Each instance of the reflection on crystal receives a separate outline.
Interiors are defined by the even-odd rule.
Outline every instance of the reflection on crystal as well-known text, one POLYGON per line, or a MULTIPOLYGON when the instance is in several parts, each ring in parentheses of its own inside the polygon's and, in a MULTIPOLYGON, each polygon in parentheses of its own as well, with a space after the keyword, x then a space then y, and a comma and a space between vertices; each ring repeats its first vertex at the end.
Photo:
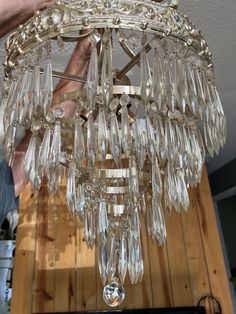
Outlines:
POLYGON ((124 300, 125 296, 125 291, 122 285, 116 280, 117 281, 114 281, 110 284, 106 285, 103 290, 103 298, 106 304, 110 306, 111 307, 116 307, 120 305, 121 305, 124 300))

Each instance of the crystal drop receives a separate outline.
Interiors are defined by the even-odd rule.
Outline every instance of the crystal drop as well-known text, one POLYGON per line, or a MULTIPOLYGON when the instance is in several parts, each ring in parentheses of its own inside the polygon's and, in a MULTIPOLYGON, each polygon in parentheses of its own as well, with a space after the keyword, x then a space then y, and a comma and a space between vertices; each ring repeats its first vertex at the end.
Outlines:
POLYGON ((191 64, 189 63, 187 63, 186 66, 186 72, 187 80, 189 95, 190 109, 195 115, 196 109, 197 103, 196 105, 197 99, 197 91, 195 81, 194 72, 191 64))
POLYGON ((127 250, 126 237, 124 233, 123 232, 120 236, 119 251, 119 265, 118 263, 119 276, 121 284, 124 284, 125 279, 127 270, 127 250))
POLYGON ((171 168, 170 163, 168 163, 167 168, 167 184, 166 188, 167 188, 166 192, 168 193, 168 198, 173 206, 174 206, 177 211, 181 210, 180 209, 180 205, 178 201, 178 194, 177 192, 175 178, 172 167, 171 168))
POLYGON ((50 167, 47 174, 48 176, 48 189, 49 195, 56 195, 59 191, 60 186, 61 182, 61 178, 63 177, 64 173, 62 166, 60 164, 55 167, 51 168, 50 167))
POLYGON ((77 161, 78 161, 79 165, 83 165, 83 160, 85 156, 85 151, 84 136, 82 127, 81 123, 80 118, 76 118, 75 122, 74 141, 74 154, 77 161))
POLYGON ((146 130, 146 124, 144 119, 136 119, 134 123, 135 144, 135 146, 138 162, 139 169, 142 169, 144 165, 144 162, 146 158, 147 137, 146 130))
POLYGON ((27 68, 24 73, 23 75, 21 89, 19 93, 17 98, 19 115, 19 124, 22 124, 26 116, 29 109, 29 100, 28 96, 29 92, 30 76, 31 73, 29 68, 27 68))
POLYGON ((143 277, 144 271, 144 266, 142 250, 141 240, 139 236, 139 238, 136 253, 136 278, 135 283, 141 282, 143 277))
POLYGON ((95 163, 96 153, 96 149, 95 134, 94 123, 94 119, 92 114, 91 113, 88 117, 88 122, 87 139, 87 151, 89 163, 90 168, 91 167, 93 167, 95 163))
POLYGON ((41 175, 46 168, 48 167, 48 162, 50 150, 51 135, 51 131, 50 129, 46 129, 41 146, 40 147, 38 159, 38 164, 39 168, 38 170, 41 175))
POLYGON ((162 118, 161 117, 159 114, 157 118, 156 129, 156 150, 158 154, 159 159, 161 160, 165 160, 167 151, 167 149, 165 145, 165 135, 162 118))
POLYGON ((221 114, 224 115, 224 113, 220 97, 217 89, 215 85, 214 87, 212 84, 212 91, 214 95, 216 102, 216 107, 221 114))
POLYGON ((129 241, 129 249, 128 266, 129 275, 131 283, 132 284, 136 283, 135 282, 136 273, 135 268, 135 261, 136 263, 135 256, 135 249, 134 240, 132 234, 130 234, 129 241))
POLYGON ((109 282, 113 282, 112 281, 116 272, 116 238, 114 234, 112 234, 110 238, 110 248, 109 253, 108 266, 107 270, 108 272, 108 276, 109 282))
POLYGON ((208 151, 208 152, 213 159, 214 155, 214 151, 212 141, 211 132, 208 124, 204 122, 203 124, 204 136, 205 141, 205 145, 208 151))
POLYGON ((40 101, 40 69, 39 64, 36 64, 34 67, 32 74, 30 87, 29 88, 29 99, 30 103, 29 114, 29 118, 31 119, 34 112, 38 106, 40 101))
POLYGON ((168 154, 168 159, 170 160, 174 160, 175 153, 177 149, 176 148, 177 141, 175 139, 175 133, 173 127, 173 126, 170 119, 168 118, 166 118, 165 123, 165 139, 164 137, 165 142, 165 146, 167 150, 168 154))
POLYGON ((95 243, 96 235, 96 224, 95 226, 96 220, 95 222, 94 212, 92 208, 86 208, 84 216, 84 235, 85 241, 88 247, 92 249, 95 243))
POLYGON ((35 158, 36 158, 35 154, 37 142, 37 138, 34 134, 31 138, 26 154, 25 159, 24 170, 28 177, 30 173, 32 167, 35 162, 35 158))
POLYGON ((108 220, 107 213, 106 204, 104 200, 102 200, 99 205, 98 220, 98 236, 100 240, 101 241, 105 242, 107 238, 108 230, 108 220))
POLYGON ((121 141, 122 147, 124 152, 128 155, 131 148, 132 142, 130 125, 129 121, 128 112, 126 105, 124 105, 121 109, 121 141))
POLYGON ((96 45, 93 44, 91 53, 90 60, 87 77, 87 82, 86 87, 87 95, 88 107, 90 111, 94 110, 95 100, 96 95, 97 95, 98 75, 98 65, 97 50, 96 45))
POLYGON ((11 82, 9 90, 6 101, 6 108, 8 108, 8 109, 12 107, 12 104, 16 89, 17 82, 14 78, 11 82))
POLYGON ((158 106, 159 110, 163 110, 165 106, 166 94, 165 86, 164 81, 164 77, 163 70, 162 61, 160 57, 159 53, 155 48, 155 52, 153 60, 153 85, 152 89, 153 89, 152 93, 155 100, 158 104, 158 106))
POLYGON ((42 108, 43 108, 44 116, 46 116, 48 109, 51 104, 53 95, 53 88, 52 69, 52 65, 51 60, 52 59, 48 58, 46 60, 46 65, 44 69, 43 79, 42 86, 42 91, 41 100, 40 100, 42 108))
POLYGON ((54 127, 54 129, 52 141, 49 157, 49 162, 51 167, 55 167, 59 165, 61 154, 61 125, 59 121, 57 121, 54 127))
POLYGON ((203 89, 202 80, 200 72, 198 68, 194 68, 194 71, 195 83, 198 99, 199 101, 201 106, 204 106, 205 102, 205 97, 203 89))
POLYGON ((9 104, 7 103, 7 107, 5 111, 6 117, 4 118, 5 124, 6 126, 15 124, 17 122, 18 124, 19 112, 20 108, 19 107, 19 96, 21 93, 21 86, 22 82, 23 74, 24 73, 20 72, 17 79, 17 81, 14 86, 13 84, 14 89, 12 93, 14 94, 10 95, 9 96, 7 101, 9 104))
POLYGON ((166 228, 164 218, 163 211, 161 203, 162 202, 158 203, 153 199, 152 201, 153 217, 153 224, 154 232, 156 239, 159 243, 161 245, 163 245, 165 243, 167 234, 166 232, 166 228))
POLYGON ((177 99, 176 101, 175 88, 173 81, 174 79, 174 72, 173 57, 170 57, 166 54, 165 53, 164 59, 164 63, 165 81, 165 85, 167 100, 167 104, 171 111, 174 112, 175 110, 177 99))
POLYGON ((131 207, 131 216, 130 225, 130 229, 132 236, 133 237, 135 242, 137 242, 140 235, 140 224, 138 211, 137 207, 133 207, 132 209, 131 207))
POLYGON ((38 170, 38 151, 37 138, 36 140, 36 147, 34 152, 32 152, 33 156, 32 157, 31 156, 32 160, 30 171, 28 175, 29 180, 32 186, 33 190, 37 190, 36 191, 40 188, 41 184, 41 178, 39 177, 38 170))
POLYGON ((180 99, 179 106, 182 113, 185 113, 188 100, 188 89, 186 73, 185 65, 183 61, 181 60, 179 60, 179 64, 180 78, 180 87, 179 85, 180 91, 180 99))
POLYGON ((162 180, 160 171, 157 158, 155 158, 154 163, 152 165, 152 188, 153 198, 157 200, 155 201, 159 201, 161 200, 162 192, 162 180))
POLYGON ((120 158, 121 152, 120 143, 119 128, 117 118, 115 113, 111 111, 110 116, 110 123, 109 136, 109 140, 110 150, 112 154, 117 167, 119 167, 120 161, 121 161, 120 158))
POLYGON ((153 212, 152 207, 149 203, 146 210, 146 223, 148 234, 154 241, 154 235, 155 235, 154 231, 153 220, 153 212))
POLYGON ((58 35, 57 38, 57 44, 60 49, 60 50, 64 49, 64 42, 61 36, 58 35))
POLYGON ((181 197, 180 196, 182 206, 186 212, 188 211, 189 207, 190 204, 189 199, 188 193, 186 185, 184 178, 183 172, 182 171, 178 171, 179 188, 179 193, 181 197))
POLYGON ((103 290, 103 298, 106 304, 111 307, 116 307, 120 305, 121 305, 124 300, 125 296, 125 291, 122 285, 116 281, 115 281, 110 284, 106 285, 103 290))
POLYGON ((136 284, 142 278, 143 274, 143 261, 141 244, 140 233, 140 225, 137 208, 132 208, 131 213, 130 233, 129 240, 129 252, 128 267, 130 278, 132 284, 136 284))
POLYGON ((108 260, 107 251, 107 243, 103 241, 98 237, 98 255, 99 269, 100 275, 103 285, 105 285, 107 281, 107 264, 108 260))
POLYGON ((83 184, 78 184, 77 191, 77 202, 76 211, 78 212, 82 212, 84 211, 85 203, 86 199, 85 201, 85 193, 83 184))
POLYGON ((6 159, 9 165, 11 165, 13 158, 13 156, 15 149, 14 145, 16 136, 16 126, 9 126, 5 135, 3 144, 4 150, 5 159, 6 159))
POLYGON ((110 40, 106 43, 104 51, 102 67, 101 82, 102 96, 103 94, 104 103, 107 107, 108 106, 112 97, 113 91, 113 82, 112 63, 112 57, 111 40, 110 40))
POLYGON ((136 115, 138 119, 143 119, 145 117, 146 111, 144 108, 143 103, 136 98, 133 101, 134 106, 134 110, 135 108, 137 112, 136 115))
POLYGON ((67 184, 66 195, 66 199, 67 207, 73 214, 76 210, 76 206, 77 202, 76 197, 75 178, 75 165, 74 163, 70 163, 68 173, 67 184))
POLYGON ((144 47, 141 51, 140 56, 140 63, 141 61, 140 68, 140 85, 141 97, 143 102, 145 106, 147 105, 149 101, 151 96, 152 80, 151 72, 147 55, 145 48, 144 47))
POLYGON ((129 192, 130 194, 135 196, 138 197, 139 193, 139 187, 138 172, 136 162, 134 157, 132 155, 129 160, 129 192))
POLYGON ((155 145, 156 141, 152 124, 149 117, 147 115, 146 119, 146 123, 147 137, 146 147, 149 158, 152 162, 154 162, 156 155, 156 150, 155 145))
POLYGON ((107 133, 106 118, 104 110, 100 109, 99 108, 98 123, 98 151, 99 157, 102 162, 104 162, 106 158, 107 148, 107 133))

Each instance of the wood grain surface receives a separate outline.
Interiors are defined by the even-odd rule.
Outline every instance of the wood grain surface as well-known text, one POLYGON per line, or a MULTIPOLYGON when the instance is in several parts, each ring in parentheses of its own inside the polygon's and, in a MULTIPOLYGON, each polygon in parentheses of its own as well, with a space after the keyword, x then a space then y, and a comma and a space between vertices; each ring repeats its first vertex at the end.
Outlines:
MULTIPOLYGON (((104 304, 102 297, 103 288, 98 274, 97 255, 96 249, 92 250, 87 248, 83 238, 83 227, 79 220, 68 212, 65 205, 65 185, 56 199, 49 199, 45 185, 38 194, 32 194, 28 186, 21 198, 21 216, 17 234, 17 242, 13 283, 12 314, 22 314, 95 310, 104 310, 109 308, 104 304)), ((127 275, 125 284, 126 298, 120 309, 187 306, 194 306, 201 297, 207 294, 213 294, 220 302, 223 309, 223 314, 234 314, 222 251, 206 170, 204 169, 202 181, 198 188, 190 191, 191 207, 189 212, 180 214, 173 211, 171 215, 165 214, 168 236, 167 244, 163 247, 159 247, 150 240, 146 234, 144 222, 142 228, 142 238, 145 272, 143 281, 136 286, 132 286, 127 275)))

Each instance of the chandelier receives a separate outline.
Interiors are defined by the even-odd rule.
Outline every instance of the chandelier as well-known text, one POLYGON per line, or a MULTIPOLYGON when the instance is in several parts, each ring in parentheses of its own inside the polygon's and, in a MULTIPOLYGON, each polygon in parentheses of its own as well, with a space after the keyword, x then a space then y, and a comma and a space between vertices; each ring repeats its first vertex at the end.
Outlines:
POLYGON ((46 10, 36 13, 34 17, 16 30, 6 41, 5 79, 3 95, 5 139, 5 156, 11 165, 17 128, 21 126, 31 130, 32 135, 25 158, 25 171, 34 189, 39 191, 43 176, 47 177, 49 195, 57 193, 63 176, 67 176, 66 200, 68 209, 79 216, 84 226, 84 238, 89 248, 97 244, 100 276, 104 286, 103 296, 106 303, 111 306, 118 306, 124 299, 124 284, 127 272, 133 285, 142 280, 144 269, 141 239, 141 216, 144 215, 146 227, 151 238, 160 245, 164 245, 167 235, 163 210, 188 211, 189 203, 188 188, 196 186, 200 182, 206 149, 212 157, 224 145, 226 136, 226 121, 215 82, 211 53, 199 29, 194 26, 188 18, 177 11, 178 1, 126 0, 62 0, 46 10), (79 41, 85 37, 91 42, 91 52, 87 76, 83 77, 57 72, 52 69, 53 47, 57 44, 60 48, 68 42, 79 41), (66 117, 62 106, 50 110, 53 94, 53 76, 84 83, 84 88, 67 93, 57 99, 58 105, 69 99, 76 101, 76 109, 73 117, 66 117))

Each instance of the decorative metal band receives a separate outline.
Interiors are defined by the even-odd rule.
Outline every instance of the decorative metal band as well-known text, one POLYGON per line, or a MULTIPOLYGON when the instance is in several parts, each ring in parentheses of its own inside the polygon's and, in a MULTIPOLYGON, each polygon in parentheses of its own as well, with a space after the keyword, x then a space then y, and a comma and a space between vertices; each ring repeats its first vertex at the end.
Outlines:
POLYGON ((7 56, 5 62, 5 73, 7 78, 12 69, 16 65, 19 56, 26 53, 41 42, 70 32, 84 29, 103 28, 118 28, 142 31, 178 39, 183 41, 190 47, 209 64, 211 64, 211 53, 206 42, 203 38, 198 28, 191 22, 187 16, 180 14, 175 8, 149 0, 144 1, 140 0, 133 1, 131 0, 100 0, 96 1, 90 0, 87 1, 81 0, 71 1, 66 4, 57 4, 41 12, 37 12, 29 21, 19 27, 17 31, 10 35, 6 43, 7 56))

